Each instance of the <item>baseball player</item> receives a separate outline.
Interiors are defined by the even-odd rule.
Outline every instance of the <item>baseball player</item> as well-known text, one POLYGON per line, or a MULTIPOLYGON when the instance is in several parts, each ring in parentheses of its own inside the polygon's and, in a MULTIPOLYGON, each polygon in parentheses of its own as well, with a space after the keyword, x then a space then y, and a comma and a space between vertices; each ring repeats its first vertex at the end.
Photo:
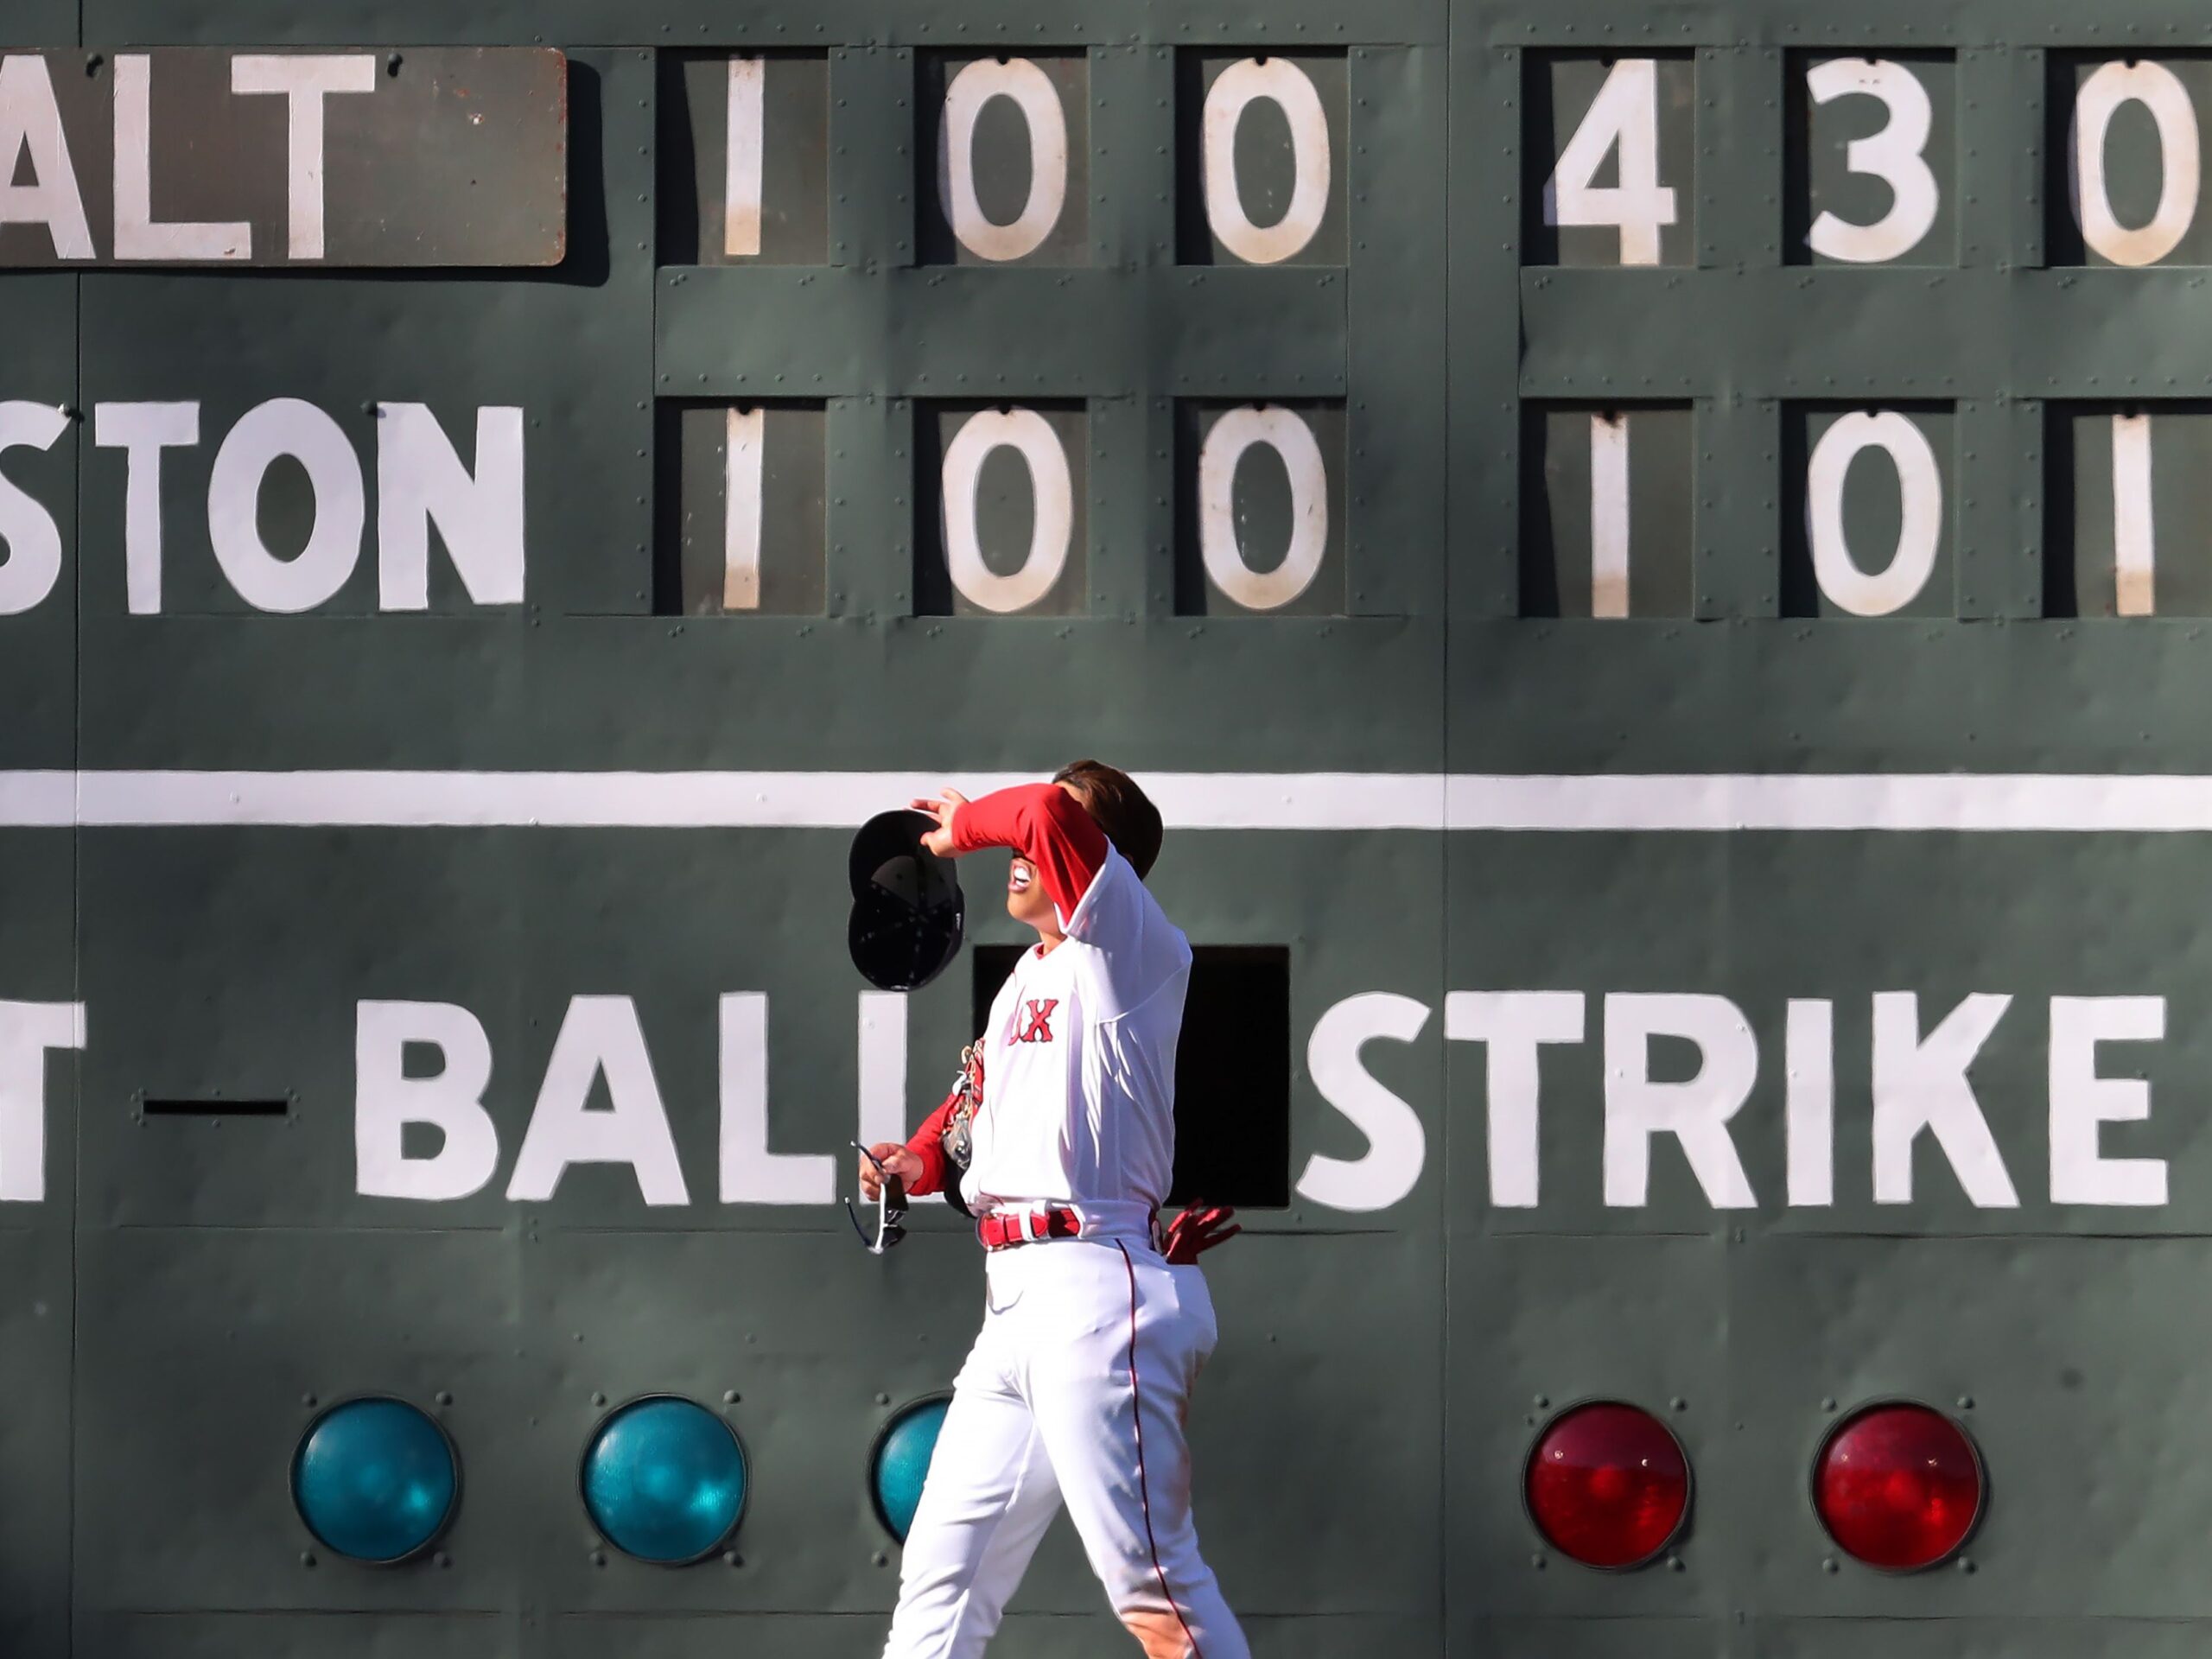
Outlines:
MULTIPOLYGON (((1088 760, 1062 769, 1052 783, 1005 789, 972 801, 950 790, 912 805, 938 820, 922 843, 942 856, 1011 848, 1007 912, 1039 935, 997 995, 981 1043, 981 1090, 957 1088, 911 1142, 872 1147, 869 1156, 919 1195, 952 1185, 986 1248, 986 1319, 961 1372, 905 1547, 901 1590, 883 1659, 971 1659, 982 1653, 1054 1512, 1064 1500, 1116 1612, 1150 1659, 1249 1659, 1247 1641, 1198 1548, 1184 1422, 1192 1386, 1217 1339, 1215 1315, 1196 1255, 1233 1233, 1222 1210, 1187 1211, 1166 1230, 1158 1222, 1173 1165, 1173 1068, 1192 952, 1142 882, 1162 841, 1160 813, 1125 773, 1088 760)), ((882 1178, 861 1159, 861 1190, 874 1198, 882 1178)))

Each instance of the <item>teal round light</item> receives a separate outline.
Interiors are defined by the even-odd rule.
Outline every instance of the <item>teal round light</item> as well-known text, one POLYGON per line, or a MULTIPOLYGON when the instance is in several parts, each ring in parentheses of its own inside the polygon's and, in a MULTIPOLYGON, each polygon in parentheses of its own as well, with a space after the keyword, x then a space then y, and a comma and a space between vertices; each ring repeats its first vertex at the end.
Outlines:
POLYGON ((912 1402, 893 1417, 879 1437, 872 1457, 871 1478, 874 1504, 880 1521, 903 1544, 917 1510, 936 1446, 950 1403, 950 1397, 938 1396, 912 1402))
POLYGON ((730 1427, 720 1416, 689 1399, 659 1395, 621 1406, 601 1422, 587 1448, 581 1473, 582 1500, 594 1524, 613 1547, 637 1559, 664 1565, 686 1564, 712 1553, 734 1531, 744 1509, 748 1481, 742 1449, 730 1427))
POLYGON ((396 1398, 370 1397, 342 1402, 313 1421, 293 1457, 290 1478, 292 1498, 302 1522, 316 1540, 337 1555, 383 1565, 403 1560, 429 1548, 442 1533, 456 1507, 459 1488, 458 1461, 453 1445, 439 1425, 420 1408, 396 1398))

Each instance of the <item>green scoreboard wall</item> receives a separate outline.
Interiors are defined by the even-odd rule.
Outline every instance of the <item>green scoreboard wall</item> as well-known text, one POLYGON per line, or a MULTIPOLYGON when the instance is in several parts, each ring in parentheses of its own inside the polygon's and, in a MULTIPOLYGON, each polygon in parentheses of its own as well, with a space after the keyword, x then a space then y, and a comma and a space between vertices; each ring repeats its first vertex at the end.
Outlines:
MULTIPOLYGON (((2184 5, 1447 3, 626 5, 16 0, 0 25, 0 1653, 9 1659, 769 1654, 850 1659, 879 1652, 899 1564, 868 1489, 869 1444, 900 1407, 947 1388, 982 1313, 980 1252, 949 1211, 879 1260, 851 1236, 849 1141, 904 1132, 948 1084, 978 991, 970 957, 908 999, 868 995, 843 949, 850 828, 922 787, 985 788, 1093 753, 1136 772, 1170 823, 1154 887, 1198 948, 1287 1005, 1186 1029, 1209 1084, 1179 1103, 1187 1146, 1249 1142, 1245 1233, 1205 1262, 1224 1334, 1192 1414, 1200 1536, 1259 1652, 1842 1659, 1847 1653, 2182 1656, 2212 1630, 2201 1384, 2212 1153, 2198 1128, 2212 979, 2193 910, 2212 823, 2211 287, 2212 22, 2184 5), (1935 1405, 1974 1435, 1990 1489, 1964 1555, 1911 1575, 1841 1558, 1808 1502, 1812 1458, 1840 1414, 1888 1397, 1935 1405), (320 1548, 289 1497, 289 1460, 318 1411, 359 1394, 421 1406, 458 1449, 463 1493, 435 1550, 376 1569, 320 1548), (747 1509, 722 1548, 677 1569, 610 1548, 578 1498, 579 1457, 608 1410, 663 1392, 705 1404, 745 1446, 747 1509), (1687 1529, 1637 1572, 1580 1568, 1531 1526, 1523 1464, 1554 1411, 1592 1398, 1656 1412, 1695 1471, 1687 1529), (245 60, 304 53, 357 63, 323 101, 318 245, 298 194, 303 99, 238 93, 245 60)), ((1068 1658, 1128 1651, 1065 1525, 1055 1525, 999 1646, 1068 1658)), ((965 867, 973 942, 1017 944, 982 859, 965 867)))

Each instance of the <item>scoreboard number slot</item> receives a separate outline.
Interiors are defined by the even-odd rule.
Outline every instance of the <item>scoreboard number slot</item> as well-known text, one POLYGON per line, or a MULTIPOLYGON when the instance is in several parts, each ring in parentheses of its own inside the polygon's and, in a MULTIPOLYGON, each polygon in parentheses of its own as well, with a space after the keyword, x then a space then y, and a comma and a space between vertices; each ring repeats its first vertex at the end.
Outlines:
POLYGON ((2071 151, 2075 188, 2069 193, 2082 238, 2091 251, 2116 265, 2139 266, 2158 263, 2179 248, 2196 216, 2200 195, 2200 138, 2196 116, 2185 88, 2172 71, 2156 62, 2103 63, 2082 82, 2075 99, 2071 151), (2122 224, 2113 202, 2113 181, 2107 174, 2115 116, 2130 103, 2149 114, 2157 135, 2159 188, 2154 209, 2147 221, 2133 227, 2122 224))
POLYGON ((2148 405, 2054 404, 2046 409, 2047 480, 2050 493, 2044 613, 2056 617, 2212 616, 2212 569, 2201 526, 2212 522, 2212 404, 2176 401, 2148 405))
POLYGON ((1955 66, 1948 58, 1892 59, 1855 56, 1808 61, 1802 68, 1804 143, 1796 182, 1803 192, 1803 246, 1815 259, 1860 265, 1902 262, 1950 264, 1950 237, 1933 235, 1943 216, 1945 192, 1929 156, 1950 152, 1955 66))
POLYGON ((1950 569, 1952 543, 1950 474, 1955 417, 1948 405, 1920 405, 1901 410, 1801 406, 1790 411, 1784 428, 1793 450, 1802 456, 1800 499, 1783 573, 1782 610, 1788 615, 1871 617, 1955 615, 1950 569))
MULTIPOLYGON (((1661 61, 1651 58, 1629 58, 1612 62, 1541 188, 1543 222, 1552 227, 1611 228, 1616 232, 1618 264, 1656 265, 1662 262, 1662 230, 1680 223, 1677 190, 1661 180, 1661 61), (1609 169, 1614 182, 1599 182, 1609 169)), ((1591 65, 1563 62, 1554 67, 1554 107, 1563 111, 1591 65)), ((1669 90, 1689 80, 1689 67, 1683 64, 1679 76, 1669 75, 1669 90)))
POLYGON ((1629 405, 1531 404, 1524 416, 1520 613, 1525 616, 1608 620, 1686 617, 1693 614, 1693 411, 1687 403, 1629 405))

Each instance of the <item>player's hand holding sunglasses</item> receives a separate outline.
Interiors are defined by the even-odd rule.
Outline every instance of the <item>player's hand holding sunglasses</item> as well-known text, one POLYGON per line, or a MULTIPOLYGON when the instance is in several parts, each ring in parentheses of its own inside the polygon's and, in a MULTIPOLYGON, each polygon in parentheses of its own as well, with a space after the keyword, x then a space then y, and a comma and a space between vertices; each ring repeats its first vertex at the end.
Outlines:
POLYGON ((904 1181, 922 1172, 919 1157, 897 1143, 886 1142, 871 1148, 850 1142, 861 1154, 859 1178, 864 1198, 874 1200, 878 1207, 873 1237, 848 1199, 844 1205, 855 1230, 872 1254, 883 1254, 906 1236, 901 1223, 907 1209, 904 1181))

